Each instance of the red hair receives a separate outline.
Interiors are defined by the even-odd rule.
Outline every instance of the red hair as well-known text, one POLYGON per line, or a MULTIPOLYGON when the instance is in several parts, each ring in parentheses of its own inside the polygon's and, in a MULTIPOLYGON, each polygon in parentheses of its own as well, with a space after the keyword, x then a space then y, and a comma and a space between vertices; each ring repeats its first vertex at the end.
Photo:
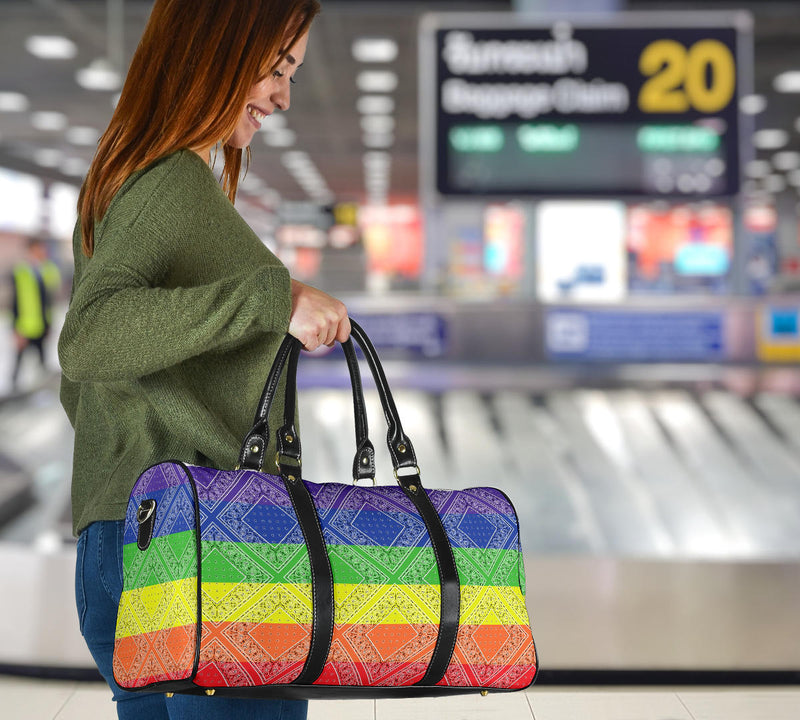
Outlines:
MULTIPOLYGON (((305 32, 320 9, 318 0, 156 0, 149 20, 133 58, 116 109, 99 145, 78 198, 83 253, 90 258, 94 250, 94 224, 104 216, 114 195, 131 174, 180 149, 210 147, 232 136, 251 87, 272 70, 305 32)), ((233 203, 237 192, 243 150, 224 145, 223 189, 233 203)))

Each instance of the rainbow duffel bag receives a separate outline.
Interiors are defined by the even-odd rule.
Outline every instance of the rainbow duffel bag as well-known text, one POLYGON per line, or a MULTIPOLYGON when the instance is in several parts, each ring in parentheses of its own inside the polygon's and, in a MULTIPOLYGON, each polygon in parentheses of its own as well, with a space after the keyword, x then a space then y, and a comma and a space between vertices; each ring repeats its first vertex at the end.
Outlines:
POLYGON ((244 440, 237 470, 224 471, 171 461, 152 466, 139 477, 131 493, 125 525, 123 557, 124 585, 118 611, 114 656, 114 678, 123 689, 153 692, 223 694, 233 696, 304 698, 406 697, 525 689, 535 681, 537 658, 525 603, 524 571, 516 513, 509 499, 497 489, 424 490, 413 448, 403 428, 374 347, 355 321, 352 332, 371 368, 389 427, 388 440, 397 486, 356 485, 375 476, 374 448, 370 441, 357 358, 351 340, 343 344, 353 388, 357 448, 353 465, 353 482, 316 484, 300 478, 300 444, 295 425, 296 368, 301 344, 288 335, 275 358, 252 428, 244 440), (285 423, 277 432, 271 455, 277 454, 275 474, 261 471, 270 435, 266 419, 286 367, 285 423))

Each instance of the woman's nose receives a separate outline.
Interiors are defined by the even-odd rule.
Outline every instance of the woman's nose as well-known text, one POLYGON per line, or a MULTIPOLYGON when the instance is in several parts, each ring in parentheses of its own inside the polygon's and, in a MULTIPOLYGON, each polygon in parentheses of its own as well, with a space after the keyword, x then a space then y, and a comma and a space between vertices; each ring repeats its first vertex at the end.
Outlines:
POLYGON ((276 107, 282 111, 287 111, 290 106, 290 87, 288 82, 284 83, 279 83, 272 94, 271 100, 276 107))

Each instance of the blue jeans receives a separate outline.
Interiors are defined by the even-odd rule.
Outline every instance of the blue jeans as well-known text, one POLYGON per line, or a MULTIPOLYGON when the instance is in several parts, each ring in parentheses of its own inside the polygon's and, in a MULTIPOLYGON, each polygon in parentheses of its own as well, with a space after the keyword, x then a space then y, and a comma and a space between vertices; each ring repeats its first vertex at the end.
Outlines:
POLYGON ((118 602, 122 591, 122 550, 123 522, 103 521, 90 524, 79 536, 77 547, 76 580, 76 599, 81 632, 100 672, 110 687, 117 706, 118 719, 127 720, 286 720, 306 720, 307 701, 268 699, 243 699, 175 694, 171 699, 163 693, 130 692, 122 689, 115 683, 112 671, 112 661, 118 602))

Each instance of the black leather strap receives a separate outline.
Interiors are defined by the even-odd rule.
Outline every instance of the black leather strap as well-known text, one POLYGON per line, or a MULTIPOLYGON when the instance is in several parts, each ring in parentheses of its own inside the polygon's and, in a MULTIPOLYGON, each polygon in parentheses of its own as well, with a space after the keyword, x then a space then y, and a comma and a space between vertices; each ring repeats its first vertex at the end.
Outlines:
POLYGON ((286 360, 299 341, 287 334, 278 350, 272 365, 259 402, 252 428, 245 437, 240 450, 238 466, 259 471, 263 467, 264 459, 268 443, 269 430, 267 421, 270 410, 286 360))
POLYGON ((417 468, 417 461, 413 447, 409 439, 403 431, 398 412, 384 372, 374 347, 366 334, 357 322, 351 318, 351 335, 359 345, 367 361, 376 384, 388 427, 387 442, 395 471, 401 468, 417 468))
MULTIPOLYGON (((288 361, 285 395, 284 425, 278 430, 276 440, 279 467, 289 457, 293 462, 288 465, 299 472, 301 453, 300 439, 295 426, 296 373, 299 354, 302 348, 301 343, 288 334, 279 348, 267 378, 257 409, 252 428, 245 437, 239 454, 239 466, 257 470, 262 470, 269 441, 268 416, 278 388, 281 375, 288 361)), ((375 479, 374 447, 368 436, 368 424, 358 361, 352 342, 349 340, 342 344, 351 380, 355 419, 356 449, 353 465, 353 480, 375 479)))
POLYGON ((398 478, 398 482, 414 505, 424 522, 429 533, 437 564, 441 590, 439 631, 433 654, 426 673, 416 685, 436 685, 443 677, 452 658, 456 642, 460 615, 460 582, 452 548, 441 520, 427 493, 421 485, 418 474, 398 478))
POLYGON ((293 473, 298 477, 302 477, 301 466, 301 446, 299 437, 295 424, 296 392, 296 376, 300 347, 297 342, 289 355, 286 376, 284 412, 284 425, 276 432, 276 443, 278 458, 278 465, 282 475, 293 473), (291 459, 292 463, 286 463, 286 458, 291 459))
POLYGON ((354 459, 352 474, 355 482, 366 479, 375 480, 375 454, 374 447, 368 436, 368 420, 364 398, 359 365, 352 341, 349 339, 342 345, 350 374, 355 418, 356 452, 354 459))
POLYGON ((299 475, 288 474, 283 479, 291 500, 303 534, 309 556, 312 580, 312 603, 313 613, 310 650, 302 671, 293 684, 313 684, 321 673, 330 651, 334 626, 334 592, 332 571, 325 541, 317 513, 311 496, 299 475))

